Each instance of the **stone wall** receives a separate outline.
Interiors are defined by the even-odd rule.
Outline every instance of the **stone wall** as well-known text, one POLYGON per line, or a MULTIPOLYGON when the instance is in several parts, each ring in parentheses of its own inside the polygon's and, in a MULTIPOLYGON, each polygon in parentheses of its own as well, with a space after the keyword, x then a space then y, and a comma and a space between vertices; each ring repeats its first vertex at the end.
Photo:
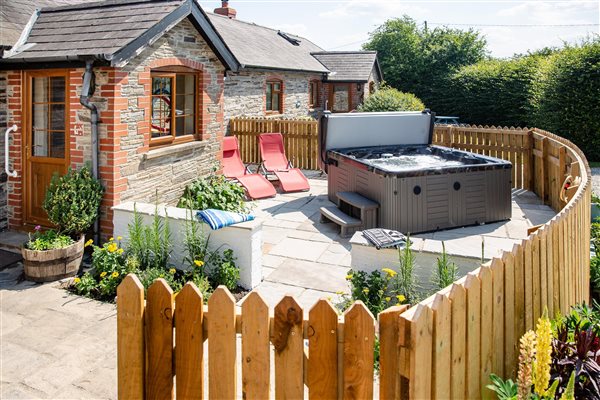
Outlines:
POLYGON ((255 71, 246 70, 238 73, 228 72, 225 80, 224 97, 224 116, 226 125, 230 118, 242 116, 266 116, 266 79, 280 79, 283 83, 283 109, 281 114, 270 114, 274 117, 304 117, 310 114, 309 99, 309 83, 311 79, 321 79, 320 75, 316 74, 296 72, 283 72, 255 71))
POLYGON ((5 153, 4 149, 5 145, 5 140, 4 133, 8 126, 7 121, 7 73, 0 71, 0 155, 0 166, 1 170, 0 175, 0 232, 6 229, 8 225, 7 186, 7 176, 4 170, 5 157, 5 153))

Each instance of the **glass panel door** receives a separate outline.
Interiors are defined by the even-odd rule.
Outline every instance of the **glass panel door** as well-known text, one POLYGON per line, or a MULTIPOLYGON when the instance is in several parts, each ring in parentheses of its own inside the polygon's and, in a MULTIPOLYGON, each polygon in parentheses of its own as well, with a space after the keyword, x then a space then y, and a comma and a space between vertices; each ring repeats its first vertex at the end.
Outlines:
POLYGON ((26 118, 26 137, 24 141, 25 167, 24 197, 25 223, 49 225, 46 214, 42 207, 47 188, 53 175, 65 173, 68 162, 68 100, 67 90, 68 86, 66 73, 51 72, 32 72, 27 74, 26 118))

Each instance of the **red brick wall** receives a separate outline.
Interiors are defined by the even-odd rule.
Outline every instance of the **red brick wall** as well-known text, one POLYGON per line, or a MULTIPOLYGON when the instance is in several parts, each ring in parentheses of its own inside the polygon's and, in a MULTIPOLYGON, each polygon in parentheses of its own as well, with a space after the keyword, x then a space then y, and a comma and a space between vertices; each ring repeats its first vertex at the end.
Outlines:
POLYGON ((9 227, 21 227, 23 220, 23 212, 22 203, 23 203, 22 180, 23 173, 22 166, 22 143, 23 123, 22 100, 23 93, 22 89, 23 79, 23 73, 20 71, 8 71, 7 76, 7 93, 8 113, 7 118, 8 126, 16 124, 18 128, 17 132, 12 133, 12 140, 9 146, 9 158, 12 165, 12 169, 18 173, 17 178, 9 177, 8 180, 7 190, 8 204, 8 221, 9 227))

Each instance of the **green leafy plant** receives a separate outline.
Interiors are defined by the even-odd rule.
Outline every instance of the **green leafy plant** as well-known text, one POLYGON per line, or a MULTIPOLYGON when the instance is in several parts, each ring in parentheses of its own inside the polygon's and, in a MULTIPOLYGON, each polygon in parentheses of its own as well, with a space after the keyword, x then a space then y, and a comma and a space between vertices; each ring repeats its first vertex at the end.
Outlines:
POLYGON ((490 379, 493 383, 486 386, 489 389, 495 392, 499 400, 517 400, 518 388, 516 384, 512 379, 507 379, 505 382, 503 379, 492 373, 490 375, 490 379))
POLYGON ((247 208, 245 204, 245 193, 242 187, 234 182, 227 180, 223 175, 211 174, 209 176, 197 179, 185 188, 183 195, 179 201, 178 207, 197 210, 214 209, 236 212, 246 212, 247 208))
POLYGON ((600 300, 600 253, 596 253, 598 254, 590 259, 590 288, 593 296, 596 300, 600 300))
POLYGON ((103 188, 99 181, 92 176, 90 169, 86 166, 78 170, 69 169, 65 175, 61 176, 54 175, 47 190, 43 206, 48 216, 49 221, 56 226, 58 231, 62 234, 76 236, 86 232, 98 217, 99 208, 103 193, 103 188))
MULTIPOLYGON (((355 271, 351 270, 346 277, 350 287, 350 293, 346 294, 342 292, 337 292, 340 296, 340 300, 336 305, 341 312, 345 310, 358 300, 362 301, 375 317, 387 307, 392 305, 392 296, 388 294, 388 287, 391 274, 386 272, 383 275, 380 271, 376 270, 369 273, 365 271, 355 271)), ((396 271, 390 270, 393 274, 396 271)), ((400 300, 405 300, 402 296, 400 300)))
POLYGON ((25 245, 29 250, 44 251, 63 248, 75 243, 71 236, 60 234, 53 230, 49 230, 42 232, 40 226, 36 226, 33 235, 29 235, 29 240, 25 245))
POLYGON ((225 285, 228 289, 233 290, 237 288, 237 283, 240 276, 240 272, 238 267, 235 262, 236 259, 232 249, 225 249, 219 261, 218 261, 211 270, 210 275, 210 280, 214 286, 225 285))
POLYGON ((160 267, 153 266, 140 271, 137 274, 140 281, 146 290, 153 284, 156 279, 162 278, 166 280, 166 281, 174 292, 178 292, 182 289, 183 284, 177 271, 173 268, 166 270, 160 267))
POLYGON ((172 238, 169 225, 159 213, 158 204, 156 206, 152 224, 148 225, 144 225, 142 216, 138 212, 134 204, 134 213, 133 220, 128 226, 129 241, 127 246, 126 253, 131 256, 135 257, 139 262, 142 270, 155 267, 165 270, 169 268, 170 257, 172 252, 172 238))
POLYGON ((448 286, 458 279, 458 268, 456 264, 450 260, 446 252, 445 245, 442 240, 442 253, 437 259, 433 277, 432 282, 437 289, 442 289, 448 286))
POLYGON ((407 245, 398 249, 399 259, 399 266, 397 275, 394 280, 394 287, 393 289, 395 293, 403 295, 408 303, 413 303, 418 300, 417 285, 414 272, 415 266, 415 258, 410 245, 410 238, 408 234, 406 241, 407 245))
POLYGON ((591 203, 593 203, 600 204, 600 196, 599 196, 594 192, 592 192, 591 195, 591 203))
POLYGON ((405 93, 385 85, 382 85, 375 93, 367 97, 362 104, 358 107, 358 111, 363 112, 401 111, 420 111, 426 108, 423 102, 414 95, 410 93, 405 93))

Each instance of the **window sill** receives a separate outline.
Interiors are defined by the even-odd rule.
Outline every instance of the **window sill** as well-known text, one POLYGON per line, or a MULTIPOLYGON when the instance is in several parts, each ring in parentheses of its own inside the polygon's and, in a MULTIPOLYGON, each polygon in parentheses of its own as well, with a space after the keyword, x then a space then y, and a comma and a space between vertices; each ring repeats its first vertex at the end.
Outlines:
POLYGON ((163 157, 181 153, 194 150, 200 148, 206 147, 206 141, 192 141, 190 142, 163 147, 152 149, 144 154, 142 160, 147 161, 163 157))

